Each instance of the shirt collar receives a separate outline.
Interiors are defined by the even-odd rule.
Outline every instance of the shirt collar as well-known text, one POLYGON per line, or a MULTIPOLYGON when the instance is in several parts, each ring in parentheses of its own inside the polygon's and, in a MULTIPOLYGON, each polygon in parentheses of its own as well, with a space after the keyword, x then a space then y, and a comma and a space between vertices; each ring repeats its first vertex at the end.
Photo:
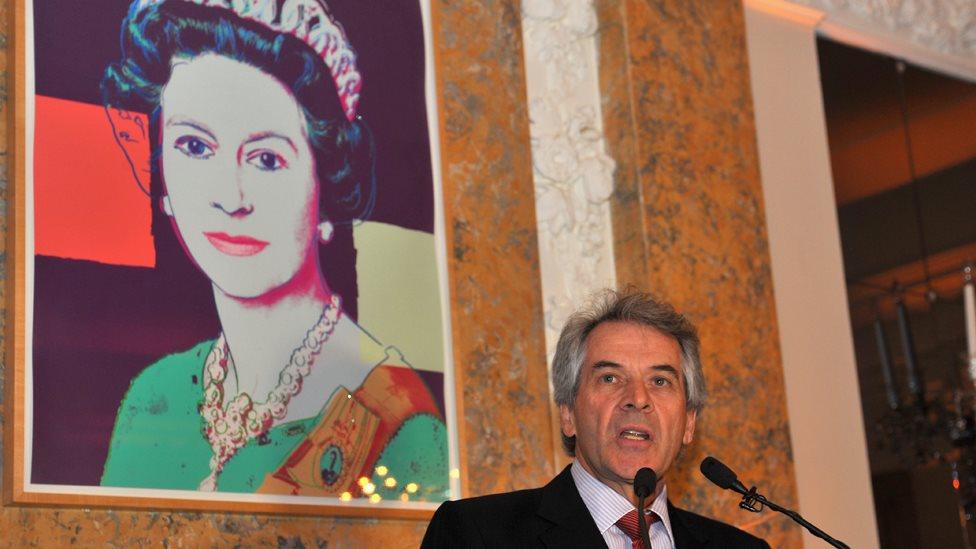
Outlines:
MULTIPOLYGON (((611 528, 624 515, 634 509, 630 501, 596 478, 583 468, 575 459, 571 467, 571 474, 582 499, 589 512, 593 518, 601 535, 611 528)), ((667 498, 667 489, 666 484, 651 505, 650 510, 657 514, 660 520, 673 544, 674 539, 668 513, 667 498)))

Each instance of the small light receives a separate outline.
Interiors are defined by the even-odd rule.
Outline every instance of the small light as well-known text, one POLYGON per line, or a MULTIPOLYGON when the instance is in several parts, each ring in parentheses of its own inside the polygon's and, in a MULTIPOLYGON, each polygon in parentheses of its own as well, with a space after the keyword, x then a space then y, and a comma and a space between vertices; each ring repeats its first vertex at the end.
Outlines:
POLYGON ((960 482, 958 478, 954 478, 952 481, 953 488, 956 490, 959 490, 960 486, 960 482))
POLYGON ((380 476, 386 476, 388 473, 388 469, 385 465, 380 465, 375 468, 376 473, 380 476))
POLYGON ((412 482, 410 483, 409 483, 405 486, 406 492, 412 494, 417 492, 419 488, 418 484, 412 482))
POLYGON ((450 470, 449 475, 452 478, 456 479, 460 477, 460 473, 459 469, 455 468, 450 470))
POLYGON ((378 494, 375 493, 370 496, 369 501, 374 504, 380 502, 382 497, 378 494))
POLYGON ((360 487, 364 487, 369 483, 369 479, 365 477, 360 477, 357 482, 360 487))
POLYGON ((373 494, 375 491, 376 487, 373 483, 369 482, 364 486, 363 485, 362 490, 364 494, 369 495, 373 494))
POLYGON ((340 501, 347 502, 351 501, 352 497, 352 495, 350 492, 346 491, 347 492, 343 492, 340 496, 340 501))
POLYGON ((387 488, 392 488, 396 486, 397 482, 395 478, 393 477, 389 477, 385 479, 384 484, 387 488))
POLYGON ((405 502, 409 502, 409 495, 406 493, 401 493, 399 497, 400 501, 405 502))

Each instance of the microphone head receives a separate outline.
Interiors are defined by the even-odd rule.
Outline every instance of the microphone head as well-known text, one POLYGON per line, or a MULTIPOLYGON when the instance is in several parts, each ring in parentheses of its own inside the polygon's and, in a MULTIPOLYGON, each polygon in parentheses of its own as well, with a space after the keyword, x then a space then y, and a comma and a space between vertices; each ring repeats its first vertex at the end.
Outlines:
POLYGON ((731 469, 714 457, 708 456, 701 462, 700 469, 702 474, 709 480, 721 488, 726 489, 732 489, 737 482, 737 476, 731 469))
POLYGON ((638 498, 644 498, 650 495, 653 491, 657 482, 657 475, 653 470, 647 467, 645 467, 638 470, 634 479, 634 491, 638 498))

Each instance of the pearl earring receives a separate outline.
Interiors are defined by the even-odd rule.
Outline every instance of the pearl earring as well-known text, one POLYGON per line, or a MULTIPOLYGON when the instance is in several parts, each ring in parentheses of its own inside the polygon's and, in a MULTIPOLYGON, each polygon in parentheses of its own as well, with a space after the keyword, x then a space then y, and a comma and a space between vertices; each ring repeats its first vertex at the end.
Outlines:
POLYGON ((328 220, 323 220, 317 227, 319 239, 322 244, 328 244, 332 240, 334 233, 334 225, 328 220))
POLYGON ((163 212, 169 217, 173 217, 173 212, 170 200, 168 196, 163 196, 161 200, 162 208, 163 212))

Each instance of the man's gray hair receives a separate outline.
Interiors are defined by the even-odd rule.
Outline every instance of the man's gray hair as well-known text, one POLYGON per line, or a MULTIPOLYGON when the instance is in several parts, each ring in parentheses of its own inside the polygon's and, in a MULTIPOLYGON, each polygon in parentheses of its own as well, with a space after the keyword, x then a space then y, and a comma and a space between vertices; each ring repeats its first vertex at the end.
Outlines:
MULTIPOLYGON (((552 375, 555 404, 573 409, 578 391, 582 367, 585 359, 587 339, 592 331, 599 325, 606 322, 627 322, 649 327, 675 338, 680 348, 682 356, 681 370, 684 378, 686 405, 688 410, 698 412, 704 407, 706 396, 705 382, 700 359, 700 342, 694 325, 667 303, 656 300, 649 294, 632 289, 619 291, 608 289, 598 293, 589 304, 570 316, 561 333, 553 360, 552 375)), ((562 434, 563 447, 570 456, 575 456, 575 438, 562 434)))

